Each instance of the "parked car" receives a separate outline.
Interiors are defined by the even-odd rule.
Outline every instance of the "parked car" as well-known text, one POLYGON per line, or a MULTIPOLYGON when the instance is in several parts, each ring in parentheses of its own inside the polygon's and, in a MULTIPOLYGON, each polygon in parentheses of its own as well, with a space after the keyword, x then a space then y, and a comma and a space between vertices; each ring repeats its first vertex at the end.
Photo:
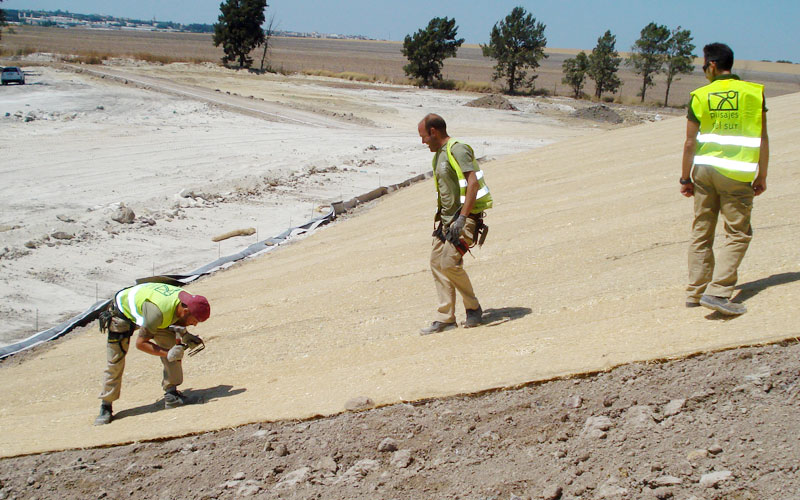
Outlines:
POLYGON ((24 86, 25 82, 24 72, 18 67, 4 67, 2 70, 2 74, 0 77, 0 82, 4 85, 15 82, 24 86))

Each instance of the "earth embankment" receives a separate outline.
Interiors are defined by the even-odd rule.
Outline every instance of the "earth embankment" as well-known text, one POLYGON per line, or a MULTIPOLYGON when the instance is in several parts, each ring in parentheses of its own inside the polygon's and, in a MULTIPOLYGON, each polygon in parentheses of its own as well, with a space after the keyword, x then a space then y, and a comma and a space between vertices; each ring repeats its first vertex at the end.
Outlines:
POLYGON ((500 324, 420 338, 417 331, 430 320, 435 295, 427 266, 432 187, 427 182, 390 195, 358 217, 339 222, 286 249, 240 265, 189 287, 210 298, 214 315, 196 330, 209 344, 205 352, 185 362, 186 389, 206 403, 159 412, 160 372, 150 357, 134 352, 129 356, 123 397, 114 408, 118 417, 110 426, 92 427, 98 380, 104 361, 101 336, 92 328, 52 347, 38 357, 2 367, 0 378, 4 391, 0 452, 3 456, 162 438, 230 427, 250 422, 300 418, 341 412, 350 398, 368 397, 378 405, 506 387, 562 376, 605 370, 632 361, 670 358, 741 345, 764 343, 797 336, 794 306, 800 292, 795 254, 799 238, 794 213, 800 180, 791 167, 799 151, 800 93, 772 99, 769 124, 772 149, 768 192, 757 199, 754 214, 755 238, 740 270, 738 296, 751 312, 730 320, 701 309, 684 309, 683 298, 691 202, 679 196, 677 183, 685 120, 678 118, 572 139, 484 165, 496 204, 487 220, 491 230, 486 245, 465 260, 483 307, 493 319, 509 318, 500 324))

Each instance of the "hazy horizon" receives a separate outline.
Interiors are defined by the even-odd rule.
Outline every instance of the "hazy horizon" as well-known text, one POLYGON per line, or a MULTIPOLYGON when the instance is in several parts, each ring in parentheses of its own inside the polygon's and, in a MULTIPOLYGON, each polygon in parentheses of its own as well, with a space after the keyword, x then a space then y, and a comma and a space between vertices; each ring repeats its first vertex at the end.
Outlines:
MULTIPOLYGON (((511 12, 514 7, 521 6, 544 24, 548 47, 591 50, 605 31, 610 30, 617 38, 616 50, 627 52, 645 25, 652 22, 691 30, 699 56, 705 44, 718 41, 730 44, 738 59, 800 62, 800 37, 797 33, 796 21, 800 16, 800 2, 785 0, 771 1, 768 8, 740 0, 730 0, 721 7, 717 2, 676 0, 667 5, 649 0, 625 0, 611 1, 567 0, 538 5, 530 1, 497 0, 490 3, 459 0, 433 5, 417 0, 400 3, 365 0, 351 0, 322 4, 308 0, 269 0, 266 18, 274 17, 276 28, 280 30, 366 36, 372 38, 398 41, 424 27, 432 17, 455 17, 459 35, 469 44, 486 43, 493 26, 511 12)), ((211 24, 217 21, 220 2, 216 0, 144 0, 137 2, 114 0, 5 0, 0 5, 4 9, 64 11, 148 20, 211 24)))

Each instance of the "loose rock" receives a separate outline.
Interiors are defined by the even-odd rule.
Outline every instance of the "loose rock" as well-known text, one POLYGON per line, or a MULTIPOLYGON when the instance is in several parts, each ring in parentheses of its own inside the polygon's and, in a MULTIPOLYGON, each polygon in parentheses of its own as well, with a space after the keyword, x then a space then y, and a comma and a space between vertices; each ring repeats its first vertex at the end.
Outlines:
POLYGON ((392 457, 389 464, 396 468, 406 468, 412 463, 412 459, 410 450, 400 450, 393 453, 392 457))
POLYGON ((681 479, 676 477, 667 475, 668 476, 662 476, 655 479, 650 482, 651 485, 656 487, 673 486, 678 485, 682 483, 681 479))
POLYGON ((590 434, 593 431, 606 431, 610 429, 613 425, 613 424, 610 418, 605 416, 598 416, 596 417, 589 417, 586 421, 584 427, 584 433, 590 434))
POLYGON ((681 411, 685 405, 686 401, 685 399, 676 399, 670 401, 664 408, 663 413, 665 417, 670 417, 675 415, 681 412, 681 411))
POLYGON ((113 217, 112 215, 112 220, 124 224, 128 224, 132 223, 135 219, 135 214, 133 210, 123 204, 122 203, 113 217))
POLYGON ((381 441, 378 447, 378 451, 385 452, 390 452, 398 450, 398 443, 393 439, 388 437, 381 441))
POLYGON ((559 500, 562 496, 563 490, 561 486, 557 486, 553 485, 548 487, 543 491, 542 496, 542 500, 559 500))
POLYGON ((283 490, 295 488, 298 485, 307 481, 311 472, 311 467, 303 467, 286 474, 275 486, 275 490, 283 490))
POLYGON ((721 482, 730 479, 732 476, 732 472, 725 470, 727 471, 722 471, 714 472, 702 475, 700 481, 700 485, 708 488, 717 486, 721 482))

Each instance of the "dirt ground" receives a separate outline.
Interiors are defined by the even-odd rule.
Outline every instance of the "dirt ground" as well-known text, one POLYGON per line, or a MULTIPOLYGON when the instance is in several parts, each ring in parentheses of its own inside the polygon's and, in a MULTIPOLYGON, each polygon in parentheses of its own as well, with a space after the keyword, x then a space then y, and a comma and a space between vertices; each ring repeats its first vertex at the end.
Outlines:
MULTIPOLYGON (((31 54, 26 86, 4 86, 0 95, 0 150, 9 160, 0 169, 0 280, 2 291, 0 345, 6 345, 57 324, 140 277, 158 274, 182 274, 316 217, 334 201, 347 200, 379 187, 401 182, 428 170, 430 161, 415 132, 418 120, 429 110, 439 110, 457 124, 459 137, 474 141, 482 159, 497 158, 567 138, 598 131, 591 123, 569 120, 569 100, 517 99, 523 112, 502 119, 496 129, 476 139, 483 123, 496 117, 464 106, 475 95, 420 90, 402 86, 341 85, 337 79, 253 75, 208 65, 154 65, 122 60, 87 70, 53 65, 51 56, 31 54), (255 234, 212 243, 213 237, 242 228, 255 228, 255 234), (122 222, 115 220, 123 206, 133 210, 133 220, 122 222)), ((655 117, 657 112, 644 112, 631 123, 655 117)))
POLYGON ((400 404, 313 420, 255 424, 182 438, 97 449, 42 454, 0 460, 0 498, 48 498, 215 499, 247 497, 285 499, 551 499, 789 500, 800 492, 800 437, 796 427, 800 401, 800 342, 736 349, 674 361, 630 364, 611 371, 482 394, 400 404))

